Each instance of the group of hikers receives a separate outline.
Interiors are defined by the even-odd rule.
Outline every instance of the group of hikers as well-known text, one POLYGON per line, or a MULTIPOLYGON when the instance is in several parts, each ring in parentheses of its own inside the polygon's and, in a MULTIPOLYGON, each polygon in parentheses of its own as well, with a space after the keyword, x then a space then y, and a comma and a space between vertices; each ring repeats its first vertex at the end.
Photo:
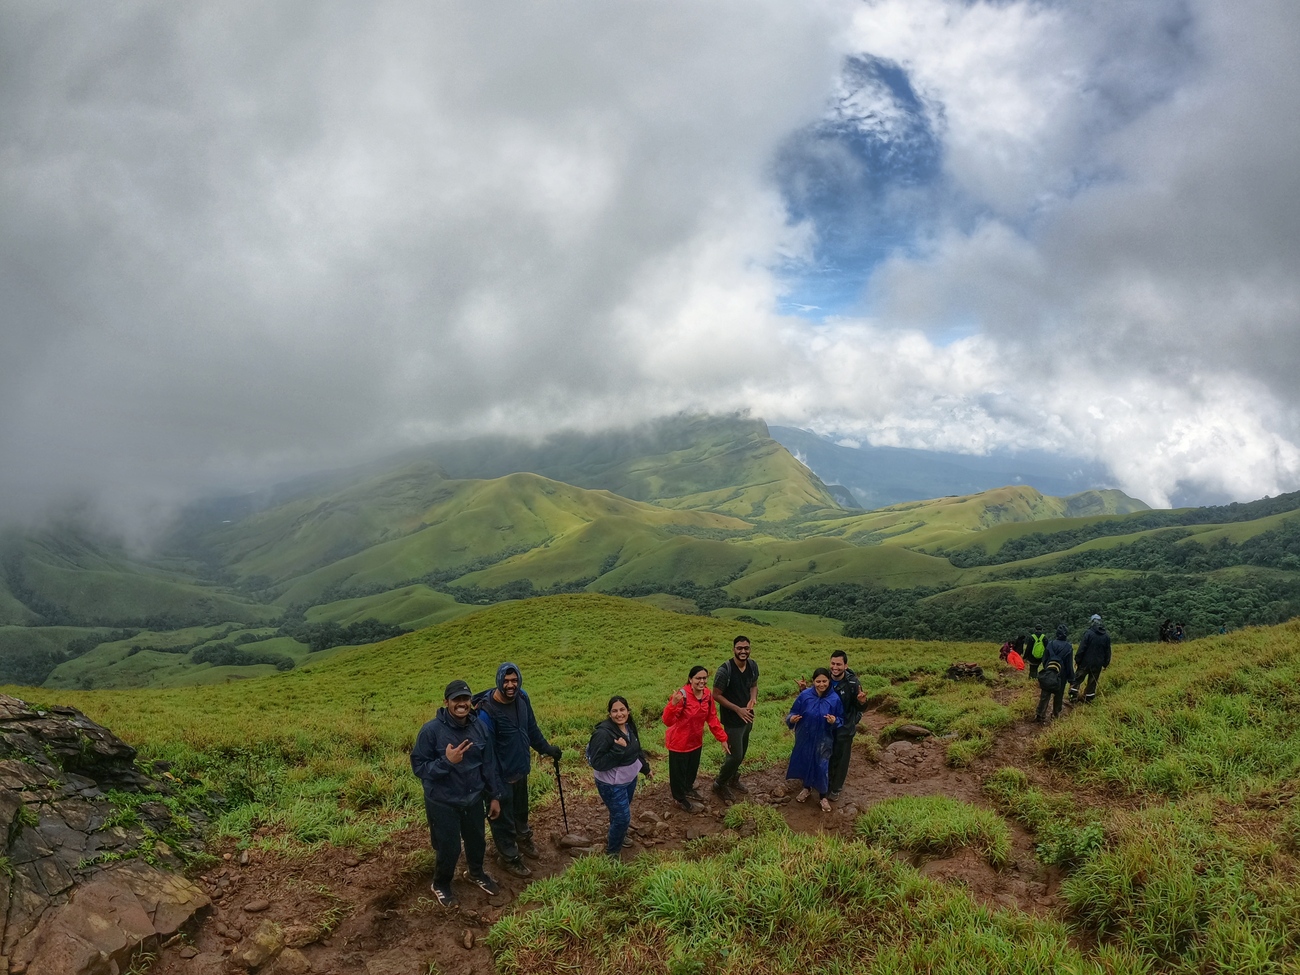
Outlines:
MULTIPOLYGON (((454 680, 445 687, 443 707, 420 730, 410 756, 412 770, 422 781, 431 843, 437 853, 432 891, 441 905, 454 906, 453 877, 463 844, 467 879, 492 896, 498 892, 497 884, 485 871, 485 822, 489 824, 500 866, 515 877, 531 876, 526 860, 539 857, 529 824, 529 781, 533 751, 552 760, 558 778, 562 750, 548 741, 540 729, 518 665, 506 661, 497 668, 495 686, 475 695, 465 680, 454 680)), ((671 797, 687 813, 700 813, 705 801, 696 786, 706 726, 726 756, 711 786, 715 796, 728 803, 750 791, 738 776, 749 746, 758 697, 759 664, 751 657, 751 641, 742 634, 733 640, 732 654, 712 675, 703 664, 690 667, 686 682, 672 692, 662 710, 671 797)), ((797 681, 798 693, 783 720, 795 735, 785 777, 800 784, 795 800, 802 803, 815 795, 822 811, 829 812, 846 782, 854 736, 868 699, 844 652, 836 649, 825 666, 797 681)), ((1035 719, 1040 723, 1061 715, 1067 686, 1071 701, 1093 701, 1101 673, 1111 663, 1111 638, 1095 613, 1076 650, 1063 623, 1050 640, 1038 624, 1030 635, 1002 645, 1003 660, 1017 653, 1041 689, 1035 719)), ((617 694, 607 702, 606 717, 594 729, 585 752, 600 797, 610 813, 605 853, 617 858, 626 845, 637 779, 653 775, 629 701, 617 694)))
MULTIPOLYGON (((475 695, 465 680, 454 680, 445 687, 443 707, 420 729, 410 756, 412 770, 422 782, 431 843, 436 852, 432 892, 442 906, 456 905, 452 882, 463 843, 467 880, 494 896, 499 887, 483 867, 486 851, 485 820, 489 824, 501 867, 515 876, 528 877, 532 872, 525 860, 539 857, 528 822, 531 750, 553 760, 557 777, 562 750, 549 742, 540 730, 518 666, 506 661, 497 670, 495 687, 475 695)), ((759 666, 751 657, 751 642, 744 635, 734 638, 732 654, 712 675, 702 664, 689 668, 686 683, 672 692, 662 711, 671 797, 687 813, 702 811, 705 801, 696 787, 706 725, 726 755, 711 788, 716 797, 729 802, 750 791, 739 777, 755 719, 759 666)), ((786 777, 801 784, 795 800, 802 803, 815 794, 824 812, 839 795, 847 776, 853 738, 868 700, 843 651, 834 651, 827 667, 815 669, 811 681, 799 679, 797 695, 784 720, 795 736, 786 777)), ((653 777, 627 698, 617 694, 608 700, 606 718, 595 727, 585 751, 601 799, 610 813, 605 853, 616 858, 630 842, 631 805, 639 776, 653 777)))
POLYGON ((1054 719, 1062 713, 1067 686, 1071 703, 1090 702, 1095 699, 1101 672, 1110 665, 1112 652, 1111 639, 1099 614, 1093 614, 1076 650, 1069 640, 1069 630, 1065 624, 1058 625, 1054 639, 1047 639, 1042 624, 1035 624, 1032 633, 1004 643, 1000 649, 1001 660, 1008 661, 1015 652, 1026 666, 1029 678, 1038 680, 1040 697, 1035 716, 1036 723, 1046 723, 1049 705, 1054 719))

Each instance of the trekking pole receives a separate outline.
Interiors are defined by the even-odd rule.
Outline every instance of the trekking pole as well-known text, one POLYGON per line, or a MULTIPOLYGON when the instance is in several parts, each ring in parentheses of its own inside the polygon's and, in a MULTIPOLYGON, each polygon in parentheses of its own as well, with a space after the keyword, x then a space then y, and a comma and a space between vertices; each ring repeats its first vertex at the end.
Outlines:
POLYGON ((570 832, 567 820, 567 813, 559 765, 559 758, 554 759, 554 767, 561 806, 565 835, 570 832))

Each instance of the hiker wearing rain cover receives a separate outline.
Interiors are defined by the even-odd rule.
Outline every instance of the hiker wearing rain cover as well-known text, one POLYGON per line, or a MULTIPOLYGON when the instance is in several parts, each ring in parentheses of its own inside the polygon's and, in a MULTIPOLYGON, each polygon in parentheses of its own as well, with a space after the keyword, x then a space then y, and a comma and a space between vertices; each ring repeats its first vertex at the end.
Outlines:
POLYGON ((1039 669, 1044 665, 1046 658, 1046 638, 1041 624, 1035 624, 1033 632, 1029 638, 1023 655, 1028 666, 1028 675, 1031 679, 1036 677, 1039 669))
POLYGON ((1072 660, 1073 648, 1068 639, 1068 628, 1063 624, 1057 627, 1056 638, 1046 643, 1041 671, 1038 677, 1040 696, 1035 719, 1040 724, 1046 722, 1048 702, 1052 701, 1054 718, 1061 716, 1065 687, 1075 678, 1072 660))
POLYGON ((538 727, 529 697, 523 689, 521 671, 513 663, 505 662, 497 669, 495 689, 476 696, 475 704, 493 741, 497 770, 504 794, 500 816, 491 823, 491 830, 498 857, 507 871, 519 877, 531 876, 531 871, 520 856, 539 857, 529 826, 528 776, 531 769, 530 747, 556 762, 557 775, 561 749, 549 743, 538 727))
POLYGON ((1079 700, 1080 687, 1085 683, 1082 700, 1086 703, 1094 700, 1101 672, 1111 663, 1111 638, 1102 624, 1101 617, 1095 613, 1091 618, 1091 625, 1082 638, 1075 656, 1075 665, 1077 673, 1070 690, 1071 701, 1079 700))
POLYGON ((491 896, 498 892, 496 884, 482 869, 486 845, 484 833, 484 801, 489 803, 488 816, 498 818, 502 788, 496 772, 491 737, 472 709, 470 687, 464 680, 454 680, 446 687, 444 706, 421 728, 410 756, 412 770, 422 783, 431 842, 437 853, 432 890, 440 905, 451 907, 458 903, 451 887, 463 840, 469 879, 491 896))

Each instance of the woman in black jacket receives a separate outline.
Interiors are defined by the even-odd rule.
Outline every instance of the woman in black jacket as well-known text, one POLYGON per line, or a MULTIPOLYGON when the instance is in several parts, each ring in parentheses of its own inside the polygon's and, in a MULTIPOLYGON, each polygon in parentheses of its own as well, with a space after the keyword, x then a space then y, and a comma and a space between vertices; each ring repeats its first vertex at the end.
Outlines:
POLYGON ((651 770, 640 744, 636 726, 626 698, 616 695, 609 700, 607 707, 608 718, 596 726, 587 748, 587 758, 594 770, 597 789, 610 814, 606 854, 618 858, 623 846, 630 845, 626 837, 631 818, 630 804, 635 790, 638 773, 652 778, 651 770))

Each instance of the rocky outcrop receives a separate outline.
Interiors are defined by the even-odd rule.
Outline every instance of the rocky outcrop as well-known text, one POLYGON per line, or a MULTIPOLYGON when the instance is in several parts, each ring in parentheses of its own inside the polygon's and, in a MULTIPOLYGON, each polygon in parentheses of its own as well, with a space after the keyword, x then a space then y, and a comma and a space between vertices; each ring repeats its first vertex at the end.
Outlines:
POLYGON ((194 821, 175 819, 166 801, 170 785, 150 778, 136 767, 134 749, 72 707, 37 709, 16 698, 0 695, 0 894, 0 975, 98 975, 123 970, 137 951, 171 935, 209 904, 206 894, 175 871, 182 865, 171 845, 197 843, 194 821))

